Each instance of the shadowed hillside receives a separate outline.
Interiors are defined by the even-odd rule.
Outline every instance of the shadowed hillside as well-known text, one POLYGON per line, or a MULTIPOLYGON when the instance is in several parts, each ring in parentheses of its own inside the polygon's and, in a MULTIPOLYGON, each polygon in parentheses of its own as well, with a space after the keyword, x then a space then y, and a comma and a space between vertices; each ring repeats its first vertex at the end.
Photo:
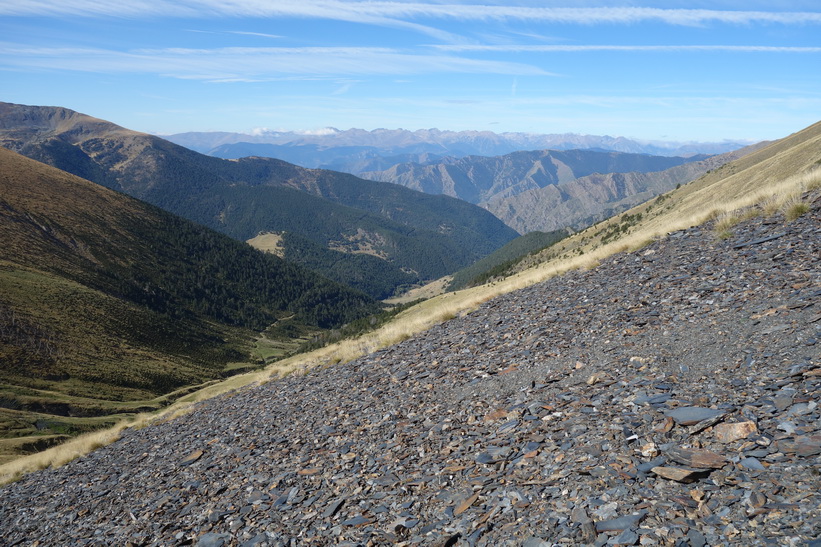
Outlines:
POLYGON ((314 327, 332 328, 377 311, 379 307, 368 297, 238 241, 82 179, 0 148, 0 333, 0 436, 26 436, 34 422, 41 435, 47 432, 73 433, 95 424, 77 424, 49 418, 49 413, 67 417, 91 417, 159 406, 153 399, 178 389, 231 375, 232 363, 249 363, 253 331, 260 331, 283 318, 314 327))
MULTIPOLYGON (((325 269, 325 273, 342 272, 337 281, 353 283, 345 273, 362 266, 347 254, 368 252, 382 258, 394 271, 392 277, 400 280, 402 272, 412 274, 414 282, 440 277, 483 257, 518 235, 482 208, 445 196, 431 196, 394 185, 362 180, 348 174, 301 168, 276 159, 255 158, 230 161, 202 155, 154 136, 135 132, 63 108, 26 106, 0 103, 0 143, 22 154, 141 199, 244 241, 266 232, 292 232, 324 247, 347 253, 334 255, 336 261, 352 261, 347 267, 325 269)), ((294 250, 293 258, 312 255, 311 249, 294 250)), ((372 296, 388 296, 397 285, 372 296)))

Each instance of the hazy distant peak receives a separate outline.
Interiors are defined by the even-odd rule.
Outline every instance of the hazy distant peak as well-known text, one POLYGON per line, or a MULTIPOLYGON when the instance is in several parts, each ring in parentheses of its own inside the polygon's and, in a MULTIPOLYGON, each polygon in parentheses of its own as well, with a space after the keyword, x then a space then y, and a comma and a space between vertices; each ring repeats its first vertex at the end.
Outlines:
POLYGON ((310 144, 320 146, 367 146, 397 152, 397 147, 407 146, 411 144, 437 146, 429 151, 452 153, 457 156, 463 156, 468 154, 501 155, 520 150, 561 149, 597 149, 660 155, 679 155, 688 156, 701 153, 714 154, 727 152, 751 144, 746 141, 692 142, 632 139, 624 136, 596 135, 573 133, 494 132, 487 130, 465 130, 457 131, 432 128, 414 130, 381 128, 370 130, 360 128, 340 129, 333 127, 315 129, 284 131, 265 128, 255 128, 249 134, 232 133, 229 140, 226 133, 186 133, 167 136, 171 140, 188 147, 196 142, 195 150, 208 151, 222 144, 246 142, 264 144, 310 144), (483 144, 476 149, 477 141, 483 144))

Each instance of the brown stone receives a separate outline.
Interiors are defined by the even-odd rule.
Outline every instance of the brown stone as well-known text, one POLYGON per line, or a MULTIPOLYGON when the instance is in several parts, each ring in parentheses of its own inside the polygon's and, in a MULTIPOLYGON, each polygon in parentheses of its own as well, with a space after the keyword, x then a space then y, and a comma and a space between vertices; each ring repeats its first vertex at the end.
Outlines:
POLYGON ((180 462, 180 465, 186 466, 192 464, 201 458, 205 451, 202 450, 196 450, 190 454, 180 462))
POLYGON ((657 475, 667 479, 679 482, 692 482, 696 476, 704 472, 702 470, 674 467, 661 466, 659 467, 654 467, 651 471, 657 475))
POLYGON ((674 447, 666 452, 666 455, 678 463, 691 467, 702 469, 713 469, 723 467, 727 462, 726 458, 709 450, 699 449, 689 449, 678 447, 674 447))
POLYGON ((792 439, 788 439, 777 441, 776 445, 781 452, 788 453, 794 453, 800 456, 809 456, 821 454, 821 435, 799 436, 792 439))
POLYGON ((734 423, 725 423, 714 426, 713 430, 717 441, 723 443, 729 443, 746 438, 750 435, 758 431, 756 424, 750 421, 734 423))
POLYGON ((471 496, 460 504, 454 511, 453 515, 457 516, 463 513, 475 503, 479 496, 481 492, 477 492, 471 496))
POLYGON ((491 422, 499 420, 508 417, 508 411, 504 409, 497 409, 492 411, 485 415, 484 420, 486 422, 491 422))

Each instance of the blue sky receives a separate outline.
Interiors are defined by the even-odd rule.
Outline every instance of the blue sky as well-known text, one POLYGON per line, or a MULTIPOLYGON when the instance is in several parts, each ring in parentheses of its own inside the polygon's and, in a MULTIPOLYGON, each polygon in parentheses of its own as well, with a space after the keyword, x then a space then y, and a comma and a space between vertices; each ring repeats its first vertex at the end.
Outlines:
POLYGON ((614 2, 588 1, 462 1, 209 0, 17 0, 0 4, 0 101, 68 107, 136 130, 157 133, 216 130, 248 132, 256 128, 302 130, 335 127, 517 131, 539 133, 580 133, 678 141, 757 140, 779 138, 821 120, 821 8, 817 0, 742 0, 614 2))

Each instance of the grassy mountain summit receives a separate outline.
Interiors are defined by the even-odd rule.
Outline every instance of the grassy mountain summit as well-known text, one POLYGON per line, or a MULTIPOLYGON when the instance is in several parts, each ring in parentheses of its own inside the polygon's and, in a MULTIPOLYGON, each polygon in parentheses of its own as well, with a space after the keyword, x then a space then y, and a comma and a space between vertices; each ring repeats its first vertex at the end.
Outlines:
MULTIPOLYGON (((0 147, 0 323, 0 433, 29 434, 33 422, 41 430, 50 430, 51 414, 66 416, 98 416, 157 405, 155 399, 176 389, 224 377, 233 362, 248 362, 253 334, 286 317, 317 327, 335 327, 379 310, 371 298, 214 231, 0 147), (46 415, 32 418, 31 411, 46 415)), ((68 431, 75 427, 57 419, 54 431, 68 431)))
MULTIPOLYGON (((350 175, 329 171, 305 169, 270 158, 246 158, 234 161, 205 156, 154 136, 133 131, 62 108, 30 106, 0 103, 0 143, 22 154, 139 198, 244 241, 265 232, 292 232, 326 248, 347 253, 334 256, 337 261, 353 260, 345 254, 369 252, 387 262, 395 271, 394 278, 401 279, 400 272, 412 274, 415 281, 437 278, 460 268, 489 253, 515 237, 517 233, 482 208, 444 196, 430 196, 395 185, 363 180, 350 175)), ((299 249, 293 256, 313 254, 310 250, 299 249)), ((353 271, 357 264, 335 270, 340 272, 353 271)), ((336 279, 348 283, 344 274, 336 279)))

